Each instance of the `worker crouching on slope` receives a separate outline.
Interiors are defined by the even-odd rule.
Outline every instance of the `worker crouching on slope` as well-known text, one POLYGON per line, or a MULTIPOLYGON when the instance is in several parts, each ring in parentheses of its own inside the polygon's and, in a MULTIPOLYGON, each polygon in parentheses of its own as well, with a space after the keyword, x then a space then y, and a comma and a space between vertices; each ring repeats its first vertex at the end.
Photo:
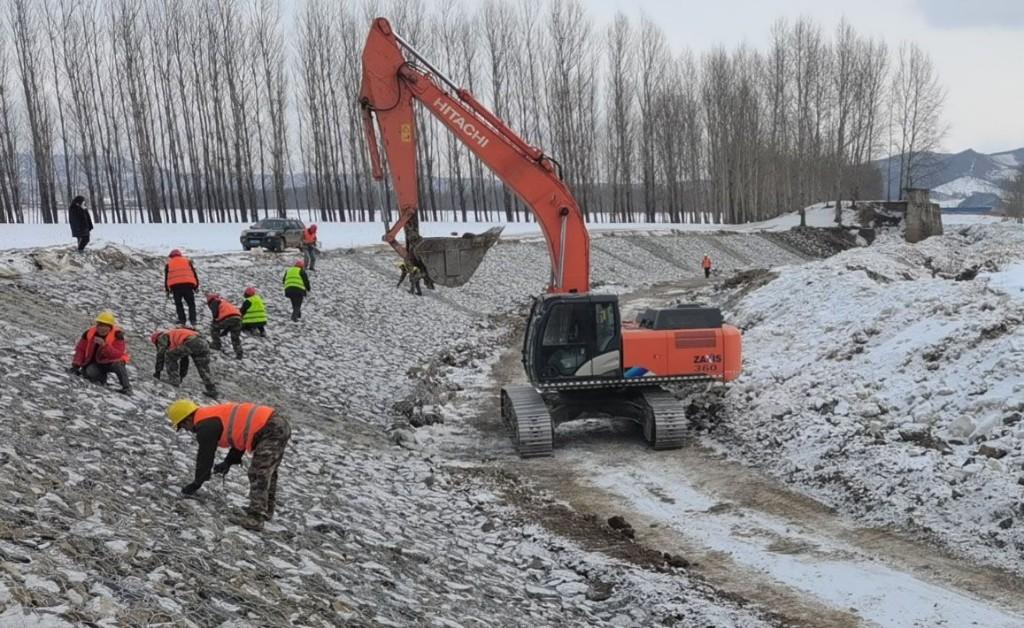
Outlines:
POLYGON ((311 288, 308 276, 304 269, 305 263, 301 260, 296 260, 293 266, 287 269, 283 278, 283 284, 285 291, 285 296, 291 301, 292 307, 292 313, 291 320, 294 322, 301 320, 301 308, 304 298, 311 288))
POLYGON ((222 349, 221 337, 230 333, 232 346, 234 350, 236 359, 242 359, 243 355, 241 340, 241 313, 239 309, 216 293, 209 293, 206 297, 213 321, 211 325, 211 347, 218 352, 222 349))
POLYGON ((302 248, 304 262, 307 270, 311 272, 315 272, 315 265, 318 252, 317 225, 314 224, 303 231, 302 248))
POLYGON ((201 407, 189 400, 177 400, 167 408, 167 415, 175 430, 186 429, 195 434, 198 445, 194 481, 181 489, 184 495, 193 495, 211 476, 211 472, 225 476, 231 466, 240 463, 244 453, 251 452, 253 457, 248 473, 250 486, 248 506, 244 517, 233 518, 233 522, 251 530, 261 530, 265 521, 272 519, 275 510, 278 470, 291 434, 290 423, 272 408, 248 403, 230 403, 201 407), (213 465, 217 447, 230 449, 222 462, 213 465))
POLYGON ((188 321, 191 327, 195 327, 197 319, 195 299, 195 294, 198 290, 199 282, 193 264, 188 258, 184 257, 178 249, 174 249, 169 254, 169 258, 165 266, 165 291, 169 297, 173 295, 178 325, 183 327, 186 322, 184 304, 188 304, 188 321))
POLYGON ((106 385, 109 373, 115 374, 121 386, 120 393, 128 395, 133 394, 126 366, 129 360, 123 329, 119 328, 112 312, 104 311, 95 318, 95 325, 85 331, 76 346, 70 373, 83 376, 90 381, 106 385))
POLYGON ((189 358, 191 358, 205 386, 205 394, 211 397, 216 397, 218 393, 211 374, 210 365, 210 346, 197 331, 185 328, 179 328, 166 331, 158 331, 151 335, 150 339, 157 349, 154 377, 159 379, 166 362, 169 383, 177 388, 188 372, 189 358))
POLYGON ((422 296, 420 284, 423 278, 423 274, 420 268, 414 263, 408 260, 403 260, 398 265, 401 272, 399 280, 395 287, 400 287, 404 280, 408 275, 410 281, 409 290, 410 294, 414 294, 418 296, 422 296))
POLYGON ((266 337, 265 327, 267 322, 267 317, 265 304, 254 287, 247 287, 244 291, 244 300, 241 306, 240 310, 242 317, 242 330, 252 334, 257 334, 262 337, 266 337))

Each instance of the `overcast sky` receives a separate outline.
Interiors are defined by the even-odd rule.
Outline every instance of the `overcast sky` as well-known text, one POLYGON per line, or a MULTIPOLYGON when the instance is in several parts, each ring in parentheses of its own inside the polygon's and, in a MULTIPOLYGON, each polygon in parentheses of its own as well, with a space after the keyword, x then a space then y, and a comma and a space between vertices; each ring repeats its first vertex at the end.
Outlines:
POLYGON ((782 16, 792 20, 806 15, 831 30, 844 15, 861 34, 884 38, 894 48, 903 40, 913 40, 931 55, 941 79, 948 90, 946 118, 951 127, 943 147, 952 153, 969 148, 988 153, 1024 147, 1024 0, 584 0, 598 24, 606 24, 618 10, 632 16, 645 12, 663 27, 675 51, 687 46, 699 52, 718 44, 734 45, 745 42, 762 49, 767 46, 771 22, 782 16))
MULTIPOLYGON (((699 53, 720 44, 730 47, 744 42, 763 50, 767 47, 772 23, 781 16, 791 20, 808 16, 830 32, 844 15, 860 34, 883 38, 893 50, 904 40, 914 41, 929 53, 948 92, 944 118, 951 127, 942 148, 953 153, 972 148, 986 154, 1024 147, 1024 0, 582 0, 597 27, 604 28, 619 10, 636 18, 643 12, 661 24, 675 52, 687 47, 699 53)), ((289 0, 281 0, 287 14, 299 9, 289 0)), ((462 0, 472 7, 480 6, 482 0, 462 0)))

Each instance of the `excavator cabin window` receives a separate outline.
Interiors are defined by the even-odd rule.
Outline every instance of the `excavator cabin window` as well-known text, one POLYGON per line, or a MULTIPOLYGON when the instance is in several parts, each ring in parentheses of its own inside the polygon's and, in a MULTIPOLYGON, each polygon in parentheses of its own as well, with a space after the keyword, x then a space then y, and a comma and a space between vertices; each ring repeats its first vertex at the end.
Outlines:
POLYGON ((537 370, 542 380, 602 376, 617 376, 621 373, 620 354, 621 338, 616 304, 612 302, 593 302, 587 299, 552 304, 548 310, 538 349, 537 370))

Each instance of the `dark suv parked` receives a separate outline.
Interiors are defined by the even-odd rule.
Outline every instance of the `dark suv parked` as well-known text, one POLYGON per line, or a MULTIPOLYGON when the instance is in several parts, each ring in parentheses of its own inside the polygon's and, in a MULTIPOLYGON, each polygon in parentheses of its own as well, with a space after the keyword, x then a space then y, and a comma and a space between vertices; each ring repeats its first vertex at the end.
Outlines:
POLYGON ((254 247, 262 247, 271 251, 280 251, 286 248, 299 248, 302 242, 302 234, 305 228, 303 223, 298 220, 282 218, 267 218, 259 221, 242 232, 240 239, 243 249, 247 251, 254 247))

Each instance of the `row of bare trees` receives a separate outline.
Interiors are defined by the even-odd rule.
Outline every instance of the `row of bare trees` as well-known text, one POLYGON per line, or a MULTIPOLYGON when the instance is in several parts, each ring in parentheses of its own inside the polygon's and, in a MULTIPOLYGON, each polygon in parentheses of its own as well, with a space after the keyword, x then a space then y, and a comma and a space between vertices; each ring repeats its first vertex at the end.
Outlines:
MULTIPOLYGON (((99 221, 191 222, 248 221, 299 207, 324 220, 374 221, 391 205, 391 195, 371 182, 356 95, 360 80, 362 46, 371 17, 381 14, 459 84, 473 92, 522 135, 554 156, 589 219, 604 221, 739 222, 766 218, 819 201, 881 196, 881 176, 872 162, 891 148, 901 155, 900 183, 911 186, 920 155, 936 148, 942 134, 941 109, 944 95, 928 57, 912 44, 894 53, 883 42, 863 36, 845 22, 828 32, 808 20, 775 23, 767 50, 673 51, 662 27, 649 18, 618 15, 607 26, 596 25, 580 0, 487 0, 470 11, 462 0, 400 0, 374 1, 308 0, 283 15, 280 0, 0 0, 0 221, 58 221, 71 195, 84 194, 99 221)), ((420 108, 417 140, 423 219, 525 220, 530 213, 449 133, 420 108)))

